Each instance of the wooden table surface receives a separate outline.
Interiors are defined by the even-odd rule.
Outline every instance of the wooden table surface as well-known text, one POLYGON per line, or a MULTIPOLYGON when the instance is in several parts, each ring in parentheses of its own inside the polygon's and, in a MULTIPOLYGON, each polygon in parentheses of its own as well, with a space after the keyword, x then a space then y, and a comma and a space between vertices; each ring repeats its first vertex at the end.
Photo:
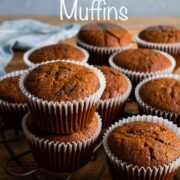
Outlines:
MULTIPOLYGON (((129 20, 125 22, 119 22, 119 24, 128 29, 132 35, 133 37, 136 32, 137 32, 143 28, 144 28, 150 25, 167 24, 173 25, 179 28, 180 28, 180 17, 129 17, 129 20)), ((84 167, 73 175, 72 179, 97 179, 98 175, 100 172, 102 168, 105 161, 104 153, 100 150, 97 155, 98 155, 95 161, 90 162, 84 167)), ((8 65, 6 68, 7 72, 11 72, 11 71, 23 69, 27 68, 22 59, 22 56, 24 52, 15 52, 14 58, 12 60, 8 65)), ((18 179, 13 177, 9 176, 4 172, 3 167, 7 159, 10 157, 5 148, 3 145, 0 145, 0 179, 7 180, 16 179, 18 179)), ((25 151, 28 150, 28 147, 25 140, 23 139, 24 140, 19 140, 10 144, 11 146, 17 154, 25 151)), ((28 18, 32 18, 40 20, 52 24, 56 24, 56 25, 64 23, 59 20, 59 17, 28 17, 28 18)), ((29 167, 34 167, 35 163, 32 158, 31 154, 24 157, 23 156, 22 162, 29 167)), ((134 112, 132 111, 137 112, 137 107, 134 103, 132 104, 128 104, 126 107, 127 111, 134 112)), ((20 170, 17 165, 16 163, 12 163, 11 168, 12 171, 16 172, 20 172, 20 170)), ((17 19, 20 18, 20 17, 12 17, 4 16, 5 17, 0 17, 0 21, 17 19)), ((110 179, 109 173, 107 167, 103 174, 102 179, 110 179)), ((48 174, 43 172, 39 173, 43 179, 48 179, 48 174)), ((66 40, 65 42, 71 44, 75 44, 75 38, 71 38, 73 39, 66 40)), ((178 65, 173 73, 180 74, 180 65, 178 65)), ((177 174, 177 179, 179 179, 180 180, 180 170, 177 174)), ((8 136, 10 136, 14 133, 10 131, 11 132, 7 132, 8 136)), ((22 179, 32 179, 32 177, 26 177, 24 178, 19 178, 22 179)), ((86 22, 78 22, 83 24, 86 22)), ((21 17, 22 18, 26 18, 27 17, 21 17)))

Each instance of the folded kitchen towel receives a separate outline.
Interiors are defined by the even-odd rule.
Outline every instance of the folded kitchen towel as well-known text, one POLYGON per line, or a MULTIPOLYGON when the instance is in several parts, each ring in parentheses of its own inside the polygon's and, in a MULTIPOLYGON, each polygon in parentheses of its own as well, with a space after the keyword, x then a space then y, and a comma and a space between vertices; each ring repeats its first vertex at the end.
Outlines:
POLYGON ((50 25, 46 23, 31 19, 19 19, 21 20, 6 21, 0 24, 0 75, 4 74, 5 72, 4 68, 5 68, 8 63, 9 63, 13 56, 13 49, 18 49, 27 50, 27 49, 35 47, 44 45, 48 45, 56 43, 61 40, 66 40, 64 39, 70 38, 77 34, 78 30, 79 32, 80 25, 76 23, 67 24, 55 26, 54 25, 50 25))

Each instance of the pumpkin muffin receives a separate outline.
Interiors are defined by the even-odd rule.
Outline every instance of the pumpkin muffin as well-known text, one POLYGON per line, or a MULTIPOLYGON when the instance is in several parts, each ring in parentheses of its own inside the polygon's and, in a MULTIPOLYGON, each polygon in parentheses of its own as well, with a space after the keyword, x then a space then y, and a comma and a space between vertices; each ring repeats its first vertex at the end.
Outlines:
POLYGON ((154 26, 148 27, 143 30, 137 34, 135 38, 138 45, 138 47, 146 48, 151 49, 155 49, 160 50, 172 55, 176 60, 176 62, 179 67, 180 63, 180 50, 179 52, 180 46, 180 29, 177 28, 172 26, 166 25, 157 25, 159 26, 154 26))
POLYGON ((31 67, 37 64, 48 61, 57 60, 73 60, 83 62, 87 62, 89 56, 88 52, 84 49, 79 47, 66 44, 62 43, 58 43, 60 44, 49 45, 40 47, 33 48, 24 53, 23 58, 24 61, 27 66, 31 67))
POLYGON ((104 100, 117 97, 120 96, 126 92, 128 88, 128 81, 126 77, 121 73, 119 72, 115 69, 107 66, 95 66, 102 71, 105 76, 106 80, 106 87, 104 91, 102 97, 101 95, 101 100, 104 100))
POLYGON ((150 106, 151 106, 160 110, 175 113, 180 113, 180 81, 175 79, 169 78, 158 78, 160 79, 155 79, 150 81, 146 83, 140 88, 139 93, 141 98, 144 102, 150 106))
POLYGON ((0 80, 0 99, 1 99, 10 103, 22 103, 22 104, 26 103, 26 101, 25 97, 21 91, 19 87, 19 80, 20 76, 13 76, 15 77, 10 77, 2 80, 1 82, 0 80))
POLYGON ((109 167, 110 173, 113 179, 120 179, 124 180, 129 179, 147 179, 156 180, 161 179, 168 180, 172 180, 175 175, 177 170, 180 165, 180 135, 179 128, 174 124, 166 119, 161 118, 156 116, 146 115, 141 116, 136 116, 130 117, 121 120, 110 127, 106 132, 103 139, 103 143, 105 151, 107 156, 109 167))
POLYGON ((81 28, 78 34, 78 38, 85 43, 96 46, 101 47, 115 48, 119 48, 130 44, 132 41, 131 37, 127 30, 116 24, 108 22, 98 22, 96 23, 87 24, 81 28))
POLYGON ((82 51, 78 48, 77 47, 66 44, 54 44, 56 45, 51 45, 40 48, 34 51, 30 54, 29 59, 31 62, 35 64, 51 60, 58 60, 56 59, 65 60, 72 60, 83 61, 83 60, 85 57, 85 55, 83 51, 82 51))
POLYGON ((38 163, 39 167, 44 168, 51 171, 58 172, 69 172, 74 171, 80 168, 89 161, 96 143, 96 140, 99 135, 101 127, 101 121, 98 115, 95 113, 88 126, 81 131, 68 135, 57 135, 43 132, 34 122, 34 118, 28 113, 24 118, 22 126, 26 137, 29 143, 34 159, 38 163))
POLYGON ((152 26, 145 29, 140 32, 139 37, 144 40, 148 42, 159 43, 176 43, 180 42, 180 30, 172 26, 166 25, 159 25, 157 26, 152 26))
POLYGON ((87 126, 90 122, 94 113, 95 113, 98 102, 104 90, 106 82, 104 77, 101 71, 96 68, 85 63, 75 61, 61 60, 57 60, 40 64, 31 68, 21 79, 20 83, 20 87, 22 91, 28 99, 28 104, 30 111, 32 115, 36 120, 37 125, 43 130, 51 133, 62 134, 71 134, 81 130, 87 126))
POLYGON ((53 142, 63 143, 68 144, 66 143, 71 143, 79 141, 83 141, 84 139, 89 138, 95 133, 98 127, 98 120, 97 116, 94 115, 90 123, 81 131, 76 132, 72 134, 66 135, 58 135, 50 133, 47 133, 43 131, 34 123, 33 124, 33 119, 29 114, 27 121, 27 127, 31 133, 40 138, 41 139, 45 139, 49 141, 55 141, 53 142))
POLYGON ((138 104, 139 110, 141 114, 146 114, 155 115, 163 117, 172 121, 180 127, 180 76, 171 74, 165 74, 163 75, 157 75, 144 80, 138 84, 135 90, 135 96, 138 104))
POLYGON ((18 129, 21 128, 21 120, 23 116, 27 111, 26 99, 19 87, 19 83, 20 75, 21 75, 26 71, 14 71, 16 72, 9 73, 5 75, 0 77, 0 115, 4 124, 5 129, 8 128, 18 129))
POLYGON ((84 98, 91 95, 96 92, 99 87, 99 81, 97 75, 91 70, 85 67, 74 64, 63 62, 58 62, 56 63, 51 63, 42 65, 36 68, 30 72, 25 81, 25 88, 31 93, 35 96, 42 99, 50 101, 70 101, 78 99, 84 98))
POLYGON ((116 65, 124 69, 126 69, 130 71, 134 71, 139 72, 149 73, 157 71, 160 71, 169 68, 171 65, 171 61, 165 56, 159 52, 154 50, 148 49, 131 49, 127 50, 117 54, 118 55, 114 56, 113 61, 116 65))
POLYGON ((132 164, 133 166, 137 165, 139 167, 152 167, 156 166, 157 167, 161 165, 168 164, 173 161, 180 157, 180 138, 171 130, 163 126, 156 123, 148 122, 131 122, 133 123, 128 123, 118 127, 113 130, 109 135, 107 140, 108 146, 111 152, 119 159, 128 164, 132 164))
POLYGON ((166 53, 155 50, 142 48, 137 48, 139 49, 129 49, 113 55, 110 57, 109 62, 111 66, 117 69, 128 76, 134 84, 136 84, 145 78, 154 75, 152 74, 157 74, 170 73, 174 70, 176 62, 175 61, 173 57, 166 53))
POLYGON ((107 66, 95 66, 102 71, 105 76, 106 80, 106 87, 101 98, 98 108, 98 113, 101 115, 103 123, 103 128, 107 128, 110 124, 118 120, 121 115, 122 115, 125 103, 126 102, 131 90, 131 85, 129 80, 126 76, 119 72, 115 69, 107 66))
POLYGON ((86 49, 89 53, 90 54, 89 63, 97 65, 108 65, 108 57, 113 53, 128 48, 132 44, 132 40, 130 35, 129 32, 120 26, 114 23, 108 22, 98 22, 96 23, 91 23, 83 26, 80 30, 77 36, 77 44, 82 47, 86 49))

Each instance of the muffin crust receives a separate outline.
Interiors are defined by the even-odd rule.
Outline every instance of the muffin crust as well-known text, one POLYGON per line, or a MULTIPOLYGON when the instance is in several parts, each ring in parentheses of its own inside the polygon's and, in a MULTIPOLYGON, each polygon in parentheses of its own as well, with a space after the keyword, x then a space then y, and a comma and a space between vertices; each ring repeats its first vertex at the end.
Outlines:
POLYGON ((72 134, 66 135, 58 135, 44 132, 39 129, 35 123, 33 123, 33 120, 29 114, 26 124, 30 132, 34 135, 40 138, 47 139, 47 140, 61 143, 68 143, 68 142, 72 143, 74 141, 81 141, 86 139, 89 138, 94 135, 98 127, 98 120, 96 115, 94 115, 91 121, 88 126, 81 131, 76 132, 72 134))
POLYGON ((79 49, 73 46, 66 44, 58 44, 54 45, 51 45, 43 47, 35 51, 31 54, 29 58, 31 62, 36 63, 34 64, 44 62, 50 60, 59 60, 57 59, 64 60, 62 59, 68 60, 66 59, 73 60, 82 61, 85 57, 84 53, 79 49))
POLYGON ((141 87, 139 91, 140 96, 143 101, 147 104, 151 106, 160 110, 169 112, 178 113, 179 115, 180 111, 180 81, 170 78, 158 78, 160 79, 155 79, 148 82, 141 87))
POLYGON ((127 90, 128 88, 128 82, 127 80, 122 73, 118 72, 116 69, 106 66, 95 66, 102 71, 105 76, 106 80, 106 87, 101 98, 103 100, 112 98, 123 95, 127 90))
POLYGON ((108 22, 99 22, 97 23, 93 23, 83 26, 78 34, 78 38, 85 43, 96 46, 101 47, 112 47, 117 48, 125 46, 131 43, 132 41, 130 34, 124 29, 120 26, 116 24, 108 22))
POLYGON ((180 42, 180 29, 176 29, 175 27, 171 26, 164 25, 160 25, 158 26, 152 26, 145 29, 139 34, 139 37, 144 40, 149 42, 156 43, 176 43, 180 42))
POLYGON ((91 70, 83 66, 78 65, 67 62, 56 62, 54 63, 50 63, 42 65, 39 66, 31 71, 25 80, 24 84, 26 89, 32 94, 35 96, 45 100, 51 101, 66 101, 77 100, 91 95, 97 91, 99 87, 99 80, 96 74, 91 70))
POLYGON ((19 84, 19 80, 20 76, 16 76, 14 77, 10 77, 5 79, 1 81, 0 82, 0 99, 1 99, 10 103, 24 103, 22 104, 26 103, 26 100, 20 89, 19 84))
POLYGON ((180 155, 180 138, 171 130, 163 126, 156 123, 148 122, 131 122, 118 127, 113 130, 109 135, 107 140, 108 146, 112 154, 119 159, 128 164, 136 165, 139 167, 152 167, 167 164, 172 162, 176 160, 180 155))
POLYGON ((148 73, 158 71, 169 68, 171 65, 171 63, 169 59, 163 55, 158 52, 154 50, 148 49, 144 49, 138 48, 140 49, 130 49, 119 53, 114 57, 113 62, 118 66, 124 69, 137 72, 143 72, 148 73))

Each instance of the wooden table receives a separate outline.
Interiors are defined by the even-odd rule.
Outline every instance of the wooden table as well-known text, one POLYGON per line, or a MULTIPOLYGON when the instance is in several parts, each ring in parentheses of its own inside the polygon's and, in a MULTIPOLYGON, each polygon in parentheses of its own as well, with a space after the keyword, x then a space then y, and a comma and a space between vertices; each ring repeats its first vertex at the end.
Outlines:
MULTIPOLYGON (((180 28, 180 17, 129 17, 129 20, 125 22, 119 22, 119 25, 120 24, 129 30, 132 35, 132 36, 141 29, 146 27, 150 25, 164 24, 168 24, 173 25, 179 28, 180 28)), ((89 162, 86 166, 77 172, 75 174, 72 178, 73 179, 97 179, 98 175, 100 172, 102 168, 105 161, 104 153, 103 153, 101 149, 94 163, 94 161, 89 162)), ((11 71, 23 69, 27 68, 22 59, 23 52, 15 52, 15 55, 13 59, 6 68, 7 72, 11 72, 11 71)), ((5 149, 3 145, 0 145, 0 179, 18 179, 13 177, 6 175, 2 168, 9 157, 9 155, 5 149)), ((25 151, 29 149, 26 142, 23 138, 23 140, 19 140, 10 144, 17 154, 25 151)), ((30 17, 36 19, 53 24, 58 24, 64 23, 59 20, 59 17, 30 17)), ((35 163, 32 158, 30 154, 22 159, 23 163, 28 166, 30 167, 34 167, 35 163)), ((134 103, 132 104, 128 104, 126 107, 127 110, 133 112, 133 111, 137 112, 137 107, 134 103)), ((107 167, 103 174, 102 179, 110 179, 109 173, 107 167)), ((14 172, 19 172, 19 169, 16 163, 12 163, 11 168, 14 172)), ((20 18, 21 17, 0 17, 0 21, 9 20, 20 18)), ((71 38, 73 39, 66 40, 66 43, 73 44, 75 43, 75 38, 71 38)), ((175 69, 174 73, 180 74, 180 65, 177 65, 179 66, 175 69)), ((180 179, 180 170, 177 174, 177 178, 180 179)), ((32 177, 24 177, 26 178, 21 178, 24 179, 32 179, 32 177)), ((12 131, 7 133, 11 136, 12 135, 12 131)), ((46 174, 44 178, 46 177, 48 180, 48 175, 46 174)), ((42 177, 44 173, 41 173, 42 177)))

